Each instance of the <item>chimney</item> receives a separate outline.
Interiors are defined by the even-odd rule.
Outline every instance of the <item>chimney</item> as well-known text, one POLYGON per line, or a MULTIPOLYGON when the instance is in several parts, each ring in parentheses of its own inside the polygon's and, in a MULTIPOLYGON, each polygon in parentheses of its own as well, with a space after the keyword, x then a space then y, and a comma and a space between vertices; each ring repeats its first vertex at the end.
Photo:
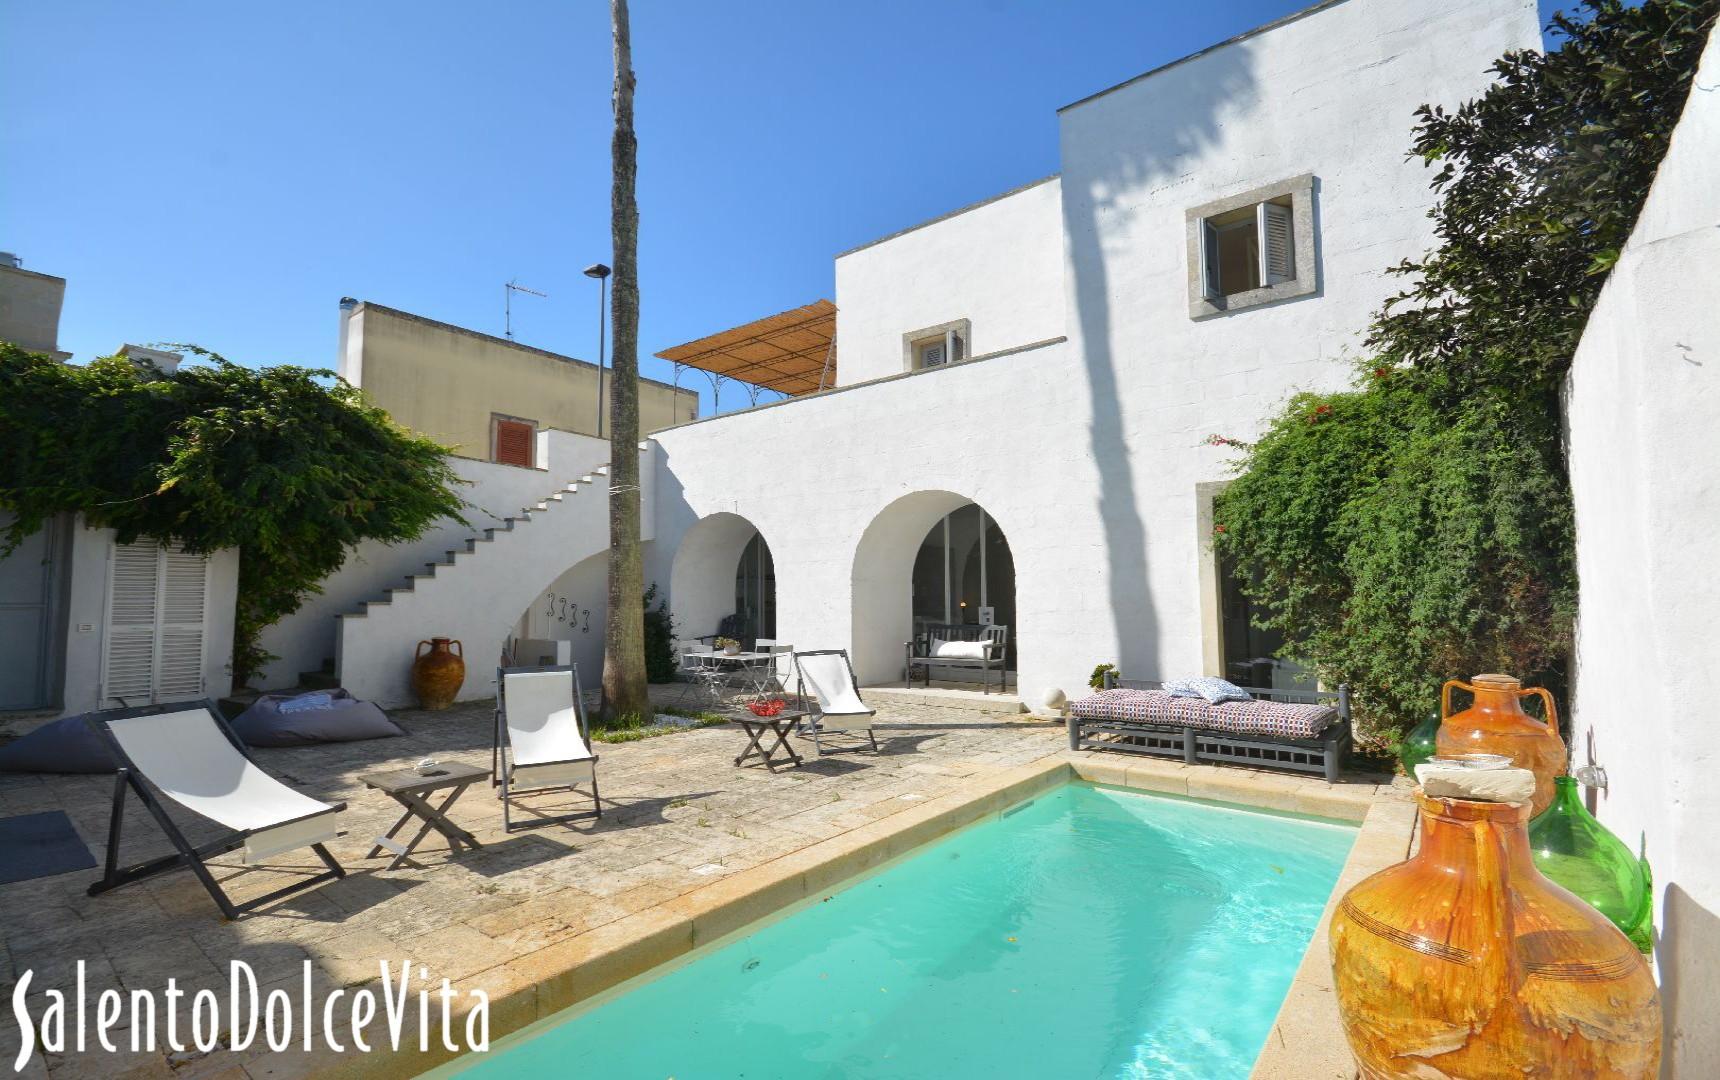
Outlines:
POLYGON ((151 369, 163 375, 173 375, 184 358, 183 354, 134 345, 126 344, 120 348, 118 355, 130 360, 140 368, 151 369))
POLYGON ((21 268, 21 258, 12 252, 0 252, 0 266, 15 268, 21 268))

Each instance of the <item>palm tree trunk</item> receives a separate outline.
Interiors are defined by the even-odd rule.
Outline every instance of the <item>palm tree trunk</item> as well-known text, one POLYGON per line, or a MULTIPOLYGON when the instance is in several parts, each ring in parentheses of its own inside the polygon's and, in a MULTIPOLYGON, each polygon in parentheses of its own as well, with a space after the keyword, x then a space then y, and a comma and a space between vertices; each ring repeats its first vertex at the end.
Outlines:
POLYGON ((613 246, 611 434, 609 591, 603 683, 603 714, 607 717, 650 716, 643 643, 643 575, 640 536, 639 418, 638 409, 638 308, 637 249, 638 213, 636 198, 637 147, 633 124, 635 76, 631 66, 630 31, 627 0, 611 0, 614 65, 612 163, 612 242, 613 246))

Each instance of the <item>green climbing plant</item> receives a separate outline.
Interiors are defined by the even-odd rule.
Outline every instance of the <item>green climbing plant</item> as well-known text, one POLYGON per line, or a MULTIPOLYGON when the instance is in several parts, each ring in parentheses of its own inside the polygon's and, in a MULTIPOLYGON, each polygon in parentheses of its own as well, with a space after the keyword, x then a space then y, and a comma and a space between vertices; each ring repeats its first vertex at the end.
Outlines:
POLYGON ((414 539, 440 517, 464 521, 447 449, 403 430, 344 381, 318 382, 334 373, 289 366, 249 369, 196 346, 173 346, 203 359, 168 376, 114 356, 77 367, 0 342, 0 507, 13 516, 0 535, 0 551, 9 552, 56 514, 78 511, 92 524, 114 528, 121 543, 145 537, 178 542, 199 553, 234 547, 241 552, 232 674, 239 685, 271 658, 259 644, 261 630, 298 608, 362 540, 397 542, 414 539))
POLYGON ((1234 559, 1251 598, 1267 606, 1266 625, 1285 634, 1287 654, 1311 658, 1324 679, 1353 685, 1361 715, 1381 734, 1394 737, 1424 716, 1446 676, 1501 669, 1563 691, 1576 609, 1573 517, 1561 436, 1560 392, 1582 329, 1647 195, 1720 6, 1720 0, 1589 0, 1575 16, 1556 15, 1548 30, 1558 49, 1509 53, 1494 65, 1496 81, 1485 94, 1450 111, 1433 105, 1420 110, 1412 153, 1433 168, 1435 249, 1393 269, 1408 282, 1374 319, 1351 390, 1291 398, 1253 445, 1216 435, 1209 441, 1239 448, 1236 478, 1217 499, 1214 542, 1234 559))

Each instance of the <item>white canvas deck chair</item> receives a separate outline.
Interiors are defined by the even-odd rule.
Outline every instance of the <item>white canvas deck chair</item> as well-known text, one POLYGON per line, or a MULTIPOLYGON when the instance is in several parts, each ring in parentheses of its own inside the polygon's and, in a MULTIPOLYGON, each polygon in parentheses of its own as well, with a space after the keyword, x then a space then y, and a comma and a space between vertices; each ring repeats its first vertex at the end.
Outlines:
POLYGON ((863 704, 846 649, 794 652, 793 657, 797 678, 801 709, 816 714, 810 730, 817 750, 822 757, 821 736, 832 733, 864 731, 874 752, 879 748, 872 728, 875 711, 863 704), (806 700, 810 692, 813 701, 806 700))
MULTIPOLYGON (((590 748, 576 665, 498 668, 496 724, 492 764, 492 783, 500 788, 505 832, 515 831, 510 816, 511 801, 522 793, 538 794, 556 791, 574 791, 579 782, 588 780, 596 809, 591 816, 602 817, 596 778, 597 758, 590 748)), ((550 817, 539 814, 536 821, 524 824, 520 828, 565 822, 587 816, 584 812, 550 817)))
POLYGON ((211 702, 193 702, 100 712, 89 717, 90 724, 108 744, 118 762, 103 877, 87 889, 92 896, 183 865, 191 870, 229 920, 288 895, 344 876, 345 872, 323 845, 341 834, 338 817, 345 803, 324 803, 293 789, 259 768, 211 702), (309 847, 324 864, 326 871, 238 905, 231 901, 205 865, 206 858, 242 848, 242 862, 251 867, 273 856, 309 847), (175 846, 175 853, 122 869, 118 863, 126 789, 133 790, 175 846), (194 847, 171 818, 151 787, 167 799, 230 830, 216 839, 194 847))

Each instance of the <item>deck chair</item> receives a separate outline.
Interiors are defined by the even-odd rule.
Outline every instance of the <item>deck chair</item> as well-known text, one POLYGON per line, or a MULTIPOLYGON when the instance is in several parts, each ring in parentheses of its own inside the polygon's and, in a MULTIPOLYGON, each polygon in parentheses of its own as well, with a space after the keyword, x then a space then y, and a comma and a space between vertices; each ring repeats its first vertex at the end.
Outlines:
POLYGON ((263 905, 346 875, 323 844, 341 834, 338 819, 345 803, 325 803, 292 789, 257 766, 212 702, 191 702, 93 713, 88 721, 118 759, 103 877, 87 889, 91 896, 182 866, 189 868, 209 893, 225 917, 232 920, 263 905), (228 897, 205 864, 206 858, 243 848, 242 863, 252 867, 278 854, 309 847, 328 868, 322 873, 237 905, 228 897), (175 853, 121 869, 118 858, 127 788, 135 793, 174 845, 175 853), (151 787, 167 799, 230 830, 217 839, 194 847, 171 818, 151 787))
MULTIPOLYGON (((574 791, 579 781, 589 781, 595 808, 592 817, 602 817, 596 778, 597 757, 590 751, 586 721, 575 665, 510 668, 498 668, 495 737, 492 760, 492 784, 500 788, 505 833, 514 831, 510 813, 511 802, 522 793, 538 794, 555 791, 574 791)), ((519 826, 523 828, 566 822, 587 816, 584 812, 550 817, 537 813, 538 820, 519 826)))
POLYGON ((872 728, 875 711, 863 704, 846 649, 794 652, 793 659, 797 678, 800 709, 816 714, 810 730, 819 756, 823 754, 820 736, 836 732, 864 731, 874 752, 879 748, 872 728), (812 701, 807 700, 808 691, 812 696, 812 701))

